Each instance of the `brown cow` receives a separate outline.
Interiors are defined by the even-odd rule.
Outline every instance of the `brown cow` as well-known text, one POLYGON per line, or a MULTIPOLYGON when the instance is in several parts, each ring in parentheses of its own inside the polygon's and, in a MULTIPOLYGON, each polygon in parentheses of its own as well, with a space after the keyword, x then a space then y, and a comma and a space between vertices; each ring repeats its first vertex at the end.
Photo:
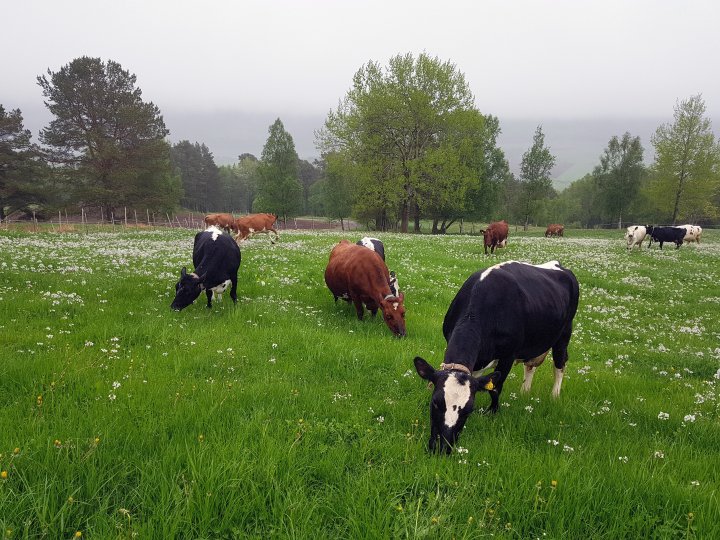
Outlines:
POLYGON ((362 321, 364 313, 363 303, 374 317, 380 308, 386 324, 396 337, 402 337, 406 335, 404 297, 401 292, 396 296, 391 292, 389 271, 383 260, 373 251, 343 239, 332 250, 325 273, 325 282, 336 300, 340 298, 355 305, 358 319, 362 321))
POLYGON ((494 249, 497 247, 504 247, 506 244, 509 229, 506 221, 502 220, 502 221, 490 223, 487 229, 481 231, 484 238, 484 251, 487 255, 487 248, 491 247, 491 253, 494 253, 494 249))
POLYGON ((277 218, 274 214, 268 213, 259 213, 257 214, 251 214, 236 219, 235 224, 237 233, 236 240, 238 243, 247 239, 252 235, 258 233, 267 233, 271 243, 274 244, 277 239, 279 239, 279 235, 273 226, 277 218), (274 233, 274 239, 270 233, 274 233))
POLYGON ((213 225, 225 230, 226 232, 230 233, 231 230, 237 234, 238 230, 235 224, 235 220, 231 214, 227 213, 213 213, 205 216, 204 221, 207 227, 213 225))
POLYGON ((554 236, 563 237, 564 233, 564 225, 560 224, 549 224, 546 229, 545 236, 546 237, 554 236))

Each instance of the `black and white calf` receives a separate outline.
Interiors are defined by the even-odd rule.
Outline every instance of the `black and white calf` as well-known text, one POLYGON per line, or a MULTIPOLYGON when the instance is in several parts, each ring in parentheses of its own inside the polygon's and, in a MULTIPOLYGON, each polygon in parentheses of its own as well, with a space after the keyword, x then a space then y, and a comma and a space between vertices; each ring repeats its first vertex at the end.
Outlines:
POLYGON ((196 270, 192 273, 187 273, 186 268, 182 268, 179 282, 176 285, 176 295, 171 305, 172 309, 179 311, 193 303, 204 289, 207 296, 207 307, 211 309, 213 293, 219 296, 230 286, 230 296, 235 304, 237 300, 237 275, 241 259, 239 247, 231 237, 215 226, 211 226, 204 231, 197 233, 194 240, 193 253, 193 263, 196 270))
POLYGON ((515 360, 525 364, 523 391, 529 391, 535 370, 552 349, 556 380, 551 395, 559 396, 565 365, 568 358, 567 348, 572 334, 572 322, 579 302, 579 285, 573 273, 555 261, 536 266, 514 261, 508 261, 475 273, 468 278, 454 298, 445 316, 442 330, 447 343, 443 363, 437 371, 421 357, 414 358, 416 370, 421 377, 432 382, 434 386, 430 409, 431 423, 430 450, 450 453, 474 405, 477 390, 487 390, 491 396, 490 412, 497 412, 502 387, 515 360), (472 372, 496 367, 492 373, 483 377, 472 372))
MULTIPOLYGON (((375 252, 385 261, 385 254, 384 245, 381 240, 371 237, 363 237, 362 239, 356 242, 357 245, 365 247, 375 252)), ((392 294, 397 297, 399 294, 399 288, 396 275, 394 271, 389 271, 390 279, 389 283, 392 294)))

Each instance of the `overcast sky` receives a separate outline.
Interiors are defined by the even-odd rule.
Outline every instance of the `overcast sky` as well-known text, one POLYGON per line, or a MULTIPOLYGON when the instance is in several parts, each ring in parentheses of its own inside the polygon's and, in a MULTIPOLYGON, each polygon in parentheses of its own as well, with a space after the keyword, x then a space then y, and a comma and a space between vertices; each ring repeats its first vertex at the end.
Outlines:
POLYGON ((653 1, 623 0, 495 0, 491 1, 295 0, 211 1, 159 0, 20 0, 1 3, 0 103, 7 109, 20 108, 34 136, 50 121, 35 77, 84 55, 114 60, 135 75, 145 98, 161 108, 173 143, 183 139, 207 143, 219 163, 230 163, 243 151, 260 155, 270 124, 279 116, 294 139, 300 158, 317 157, 313 133, 350 87, 353 74, 370 59, 384 64, 397 53, 424 53, 453 62, 466 77, 481 112, 498 116, 504 132, 501 142, 514 166, 530 145, 535 125, 543 124, 547 143, 558 158, 557 175, 580 172, 601 154, 610 137, 628 131, 641 137, 647 155, 651 149, 649 136, 660 123, 671 121, 675 102, 702 93, 716 132, 720 118, 720 70, 716 61, 720 48, 720 3, 716 0, 653 1))

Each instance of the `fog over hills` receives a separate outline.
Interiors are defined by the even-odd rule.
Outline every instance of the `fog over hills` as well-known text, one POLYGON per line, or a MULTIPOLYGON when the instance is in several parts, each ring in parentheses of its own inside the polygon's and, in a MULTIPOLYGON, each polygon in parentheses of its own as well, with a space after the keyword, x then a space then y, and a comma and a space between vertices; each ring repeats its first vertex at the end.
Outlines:
MULTIPOLYGON (((501 134, 498 143, 504 151, 513 172, 518 173, 523 153, 529 149, 536 126, 542 124, 546 144, 557 159, 552 175, 555 188, 562 189, 591 171, 599 162, 599 158, 613 135, 621 136, 628 130, 632 136, 640 136, 646 165, 652 163, 654 157, 650 137, 661 124, 673 121, 670 110, 667 118, 588 118, 566 119, 516 118, 505 119, 500 117, 501 134)), ((237 111, 193 111, 162 108, 164 119, 170 132, 169 141, 174 144, 182 140, 207 144, 219 166, 237 162, 238 155, 248 152, 259 158, 267 138, 270 125, 279 117, 293 138, 298 156, 309 161, 320 156, 315 146, 315 131, 322 127, 327 113, 305 113, 283 114, 237 111)), ((46 109, 33 103, 21 106, 26 128, 30 129, 36 142, 39 130, 47 125, 51 118, 46 109)), ((709 115, 715 126, 720 125, 720 119, 709 115)))

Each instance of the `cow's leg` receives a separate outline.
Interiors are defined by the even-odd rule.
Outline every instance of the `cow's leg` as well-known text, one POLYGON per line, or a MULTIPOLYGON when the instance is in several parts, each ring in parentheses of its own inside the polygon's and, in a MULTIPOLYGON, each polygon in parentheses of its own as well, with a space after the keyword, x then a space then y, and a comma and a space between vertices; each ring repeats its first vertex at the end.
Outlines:
POLYGON ((358 319, 362 321, 363 319, 364 313, 364 309, 362 301, 358 300, 353 300, 355 306, 358 319))
POLYGON ((552 396, 555 398, 559 397, 564 374, 565 365, 568 359, 568 354, 567 349, 572 333, 572 322, 569 322, 558 340, 552 348, 553 354, 553 359, 555 370, 555 380, 552 391, 552 396))
POLYGON ((207 289, 205 290, 207 297, 207 308, 211 308, 212 306, 212 298, 213 292, 211 289, 207 289))
POLYGON ((236 275, 233 277, 231 277, 231 288, 230 295, 233 302, 235 305, 237 302, 237 277, 236 275))
POLYGON ((500 373, 494 385, 493 389, 489 391, 491 399, 491 403, 485 412, 496 413, 499 406, 499 396, 502 390, 503 385, 508 375, 513 364, 513 358, 503 359, 499 360, 496 368, 493 373, 500 373))
POLYGON ((523 383, 521 387, 521 392, 529 392, 531 388, 533 378, 536 370, 543 362, 545 358, 550 351, 549 350, 539 356, 524 362, 524 378, 523 383))
POLYGON ((280 239, 279 238, 279 236, 277 232, 274 228, 271 227, 268 232, 268 235, 270 239, 271 244, 274 244, 276 240, 280 239), (270 233, 270 231, 273 233, 275 238, 273 240, 273 236, 270 233))

